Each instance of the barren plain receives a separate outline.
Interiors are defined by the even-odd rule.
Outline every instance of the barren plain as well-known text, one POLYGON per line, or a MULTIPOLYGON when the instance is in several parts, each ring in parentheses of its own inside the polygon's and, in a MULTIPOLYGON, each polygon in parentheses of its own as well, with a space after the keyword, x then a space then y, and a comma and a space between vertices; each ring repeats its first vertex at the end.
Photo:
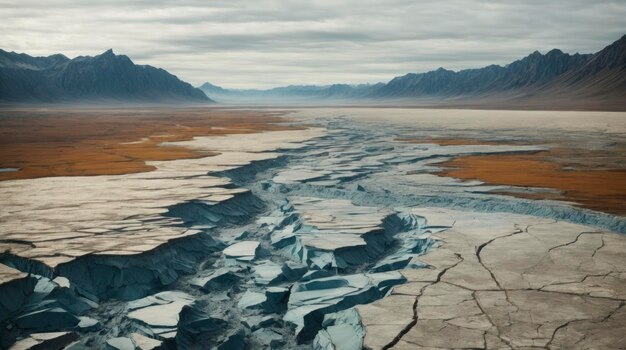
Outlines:
POLYGON ((625 113, 370 108, 246 109, 190 108, 128 109, 0 109, 0 201, 0 348, 113 349, 435 349, 626 348, 626 237, 625 113))

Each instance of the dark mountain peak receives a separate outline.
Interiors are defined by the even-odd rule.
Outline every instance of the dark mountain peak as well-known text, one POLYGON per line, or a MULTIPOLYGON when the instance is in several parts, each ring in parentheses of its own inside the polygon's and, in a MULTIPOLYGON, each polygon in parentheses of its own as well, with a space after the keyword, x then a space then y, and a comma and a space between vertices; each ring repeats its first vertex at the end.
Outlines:
POLYGON ((523 88, 522 87, 526 88, 534 84, 544 84, 558 76, 572 69, 579 67, 587 61, 589 57, 580 55, 569 55, 557 49, 553 49, 543 56, 539 51, 535 51, 531 54, 506 66, 506 71, 504 76, 495 83, 503 90, 523 88))
POLYGON ((62 54, 54 54, 47 57, 51 59, 62 60, 68 60, 70 59, 66 56, 62 54))
POLYGON ((542 54, 538 51, 535 51, 529 55, 523 58, 513 62, 506 66, 507 69, 525 69, 537 67, 539 65, 548 65, 552 64, 557 61, 569 60, 574 56, 564 53, 558 49, 551 49, 547 54, 542 54))
POLYGON ((116 55, 113 51, 113 49, 109 49, 107 50, 101 54, 94 57, 94 58, 98 58, 112 60, 118 58, 127 58, 130 60, 127 56, 123 55, 116 55))
POLYGON ((135 66, 131 59, 125 55, 116 55, 112 49, 108 49, 108 50, 99 55, 92 57, 86 56, 82 62, 84 64, 97 64, 103 67, 116 66, 124 66, 128 67, 135 66))
POLYGON ((223 89, 220 86, 213 84, 209 82, 206 82, 202 84, 199 88, 218 88, 223 89))
POLYGON ((426 78, 431 78, 435 77, 436 78, 443 77, 447 77, 456 74, 454 71, 445 69, 441 67, 435 70, 431 71, 430 71, 420 74, 421 77, 426 78))
POLYGON ((96 56, 80 56, 71 60, 62 55, 54 55, 47 57, 31 57, 30 55, 0 52, 0 77, 4 79, 0 87, 0 101, 32 101, 43 102, 82 101, 172 102, 183 101, 212 102, 203 92, 164 70, 145 65, 135 65, 127 56, 114 54, 112 48, 96 56))
POLYGON ((555 56, 564 55, 563 51, 562 51, 559 49, 555 48, 551 50, 544 56, 555 56))
POLYGON ((206 93, 208 95, 219 93, 223 93, 227 90, 219 86, 212 84, 208 82, 205 82, 205 83, 198 87, 200 89, 206 93))

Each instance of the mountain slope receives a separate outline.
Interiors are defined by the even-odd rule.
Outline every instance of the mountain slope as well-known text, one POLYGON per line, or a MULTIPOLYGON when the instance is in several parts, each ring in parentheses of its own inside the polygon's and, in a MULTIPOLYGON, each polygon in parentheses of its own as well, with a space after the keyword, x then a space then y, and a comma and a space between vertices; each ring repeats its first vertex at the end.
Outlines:
POLYGON ((413 73, 392 79, 389 83, 368 95, 372 97, 433 97, 480 96, 518 90, 531 89, 546 83, 566 72, 585 63, 592 55, 569 55, 555 49, 544 55, 536 51, 528 56, 504 67, 493 65, 478 69, 469 69, 456 72, 440 68, 435 71, 417 74, 413 73))
POLYGON ((533 106, 549 108, 556 105, 566 108, 570 106, 615 109, 626 109, 626 35, 595 54, 567 54, 555 48, 543 55, 537 51, 505 66, 491 65, 483 68, 462 70, 457 72, 442 68, 424 73, 411 73, 394 78, 388 82, 371 85, 356 85, 339 84, 324 86, 294 86, 280 87, 267 90, 236 90, 226 89, 207 83, 200 88, 220 101, 243 103, 283 103, 287 102, 358 103, 378 103, 425 104, 490 105, 524 107, 533 106))
POLYGON ((100 55, 92 57, 82 56, 71 60, 62 55, 54 55, 46 57, 35 57, 0 50, 0 102, 44 102, 48 103, 63 102, 112 101, 135 102, 212 102, 203 92, 164 70, 146 65, 135 65, 127 56, 114 54, 111 49, 100 55))
POLYGON ((584 64, 577 68, 569 71, 545 86, 540 92, 553 95, 562 95, 566 94, 574 96, 578 98, 585 97, 608 98, 621 98, 626 100, 626 34, 622 38, 590 57, 584 64))

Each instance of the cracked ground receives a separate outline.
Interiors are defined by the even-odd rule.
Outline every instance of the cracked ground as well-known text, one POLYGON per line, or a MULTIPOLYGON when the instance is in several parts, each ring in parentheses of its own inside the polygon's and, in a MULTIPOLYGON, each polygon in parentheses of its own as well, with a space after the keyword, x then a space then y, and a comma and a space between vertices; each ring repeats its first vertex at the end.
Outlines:
POLYGON ((364 345, 368 348, 399 349, 440 348, 444 349, 469 348, 538 348, 561 349, 584 348, 621 349, 626 348, 626 311, 623 307, 626 300, 626 286, 624 256, 626 241, 618 234, 590 228, 586 226, 510 214, 493 215, 437 209, 422 209, 417 211, 433 222, 452 225, 448 230, 435 234, 441 241, 441 246, 421 257, 421 261, 429 265, 428 269, 403 271, 409 282, 394 288, 390 297, 369 305, 357 307, 367 331, 364 345), (401 315, 393 320, 381 319, 380 314, 401 315), (399 317, 405 322, 395 322, 399 317))
MULTIPOLYGON (((626 349, 626 237, 626 219, 615 211, 601 212, 558 193, 558 189, 457 179, 440 172, 442 165, 460 157, 537 155, 565 144, 588 148, 603 156, 585 163, 588 168, 602 163, 604 171, 624 172, 623 153, 604 154, 602 150, 621 145, 626 126, 613 115, 559 114, 532 122, 532 112, 486 112, 483 119, 467 119, 466 112, 387 109, 312 109, 286 113, 285 123, 229 134, 217 127, 212 134, 179 140, 171 138, 141 146, 192 151, 192 158, 152 160, 144 164, 153 168, 127 174, 105 173, 95 176, 49 176, 0 182, 3 209, 0 220, 0 349, 54 346, 69 349, 308 349, 331 350, 393 349, 626 349), (436 143, 442 136, 455 140, 436 143)), ((618 194, 605 202, 623 203, 618 194)))

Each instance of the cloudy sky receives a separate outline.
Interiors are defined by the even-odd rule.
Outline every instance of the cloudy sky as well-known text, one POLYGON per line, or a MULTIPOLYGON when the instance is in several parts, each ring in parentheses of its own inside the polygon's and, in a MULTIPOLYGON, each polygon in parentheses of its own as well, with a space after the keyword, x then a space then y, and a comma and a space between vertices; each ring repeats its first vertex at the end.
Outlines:
POLYGON ((493 63, 504 64, 537 50, 544 52, 556 47, 566 52, 594 53, 626 33, 626 2, 597 0, 488 1, 470 0, 422 1, 410 0, 371 1, 367 0, 278 1, 252 0, 166 1, 26 0, 0 1, 0 48, 35 55, 62 53, 70 57, 99 54, 109 48, 120 54, 126 54, 137 63, 161 67, 197 86, 206 80, 223 87, 263 88, 293 84, 363 83, 385 81, 408 72, 421 72, 443 67, 454 70, 479 67, 493 63))

